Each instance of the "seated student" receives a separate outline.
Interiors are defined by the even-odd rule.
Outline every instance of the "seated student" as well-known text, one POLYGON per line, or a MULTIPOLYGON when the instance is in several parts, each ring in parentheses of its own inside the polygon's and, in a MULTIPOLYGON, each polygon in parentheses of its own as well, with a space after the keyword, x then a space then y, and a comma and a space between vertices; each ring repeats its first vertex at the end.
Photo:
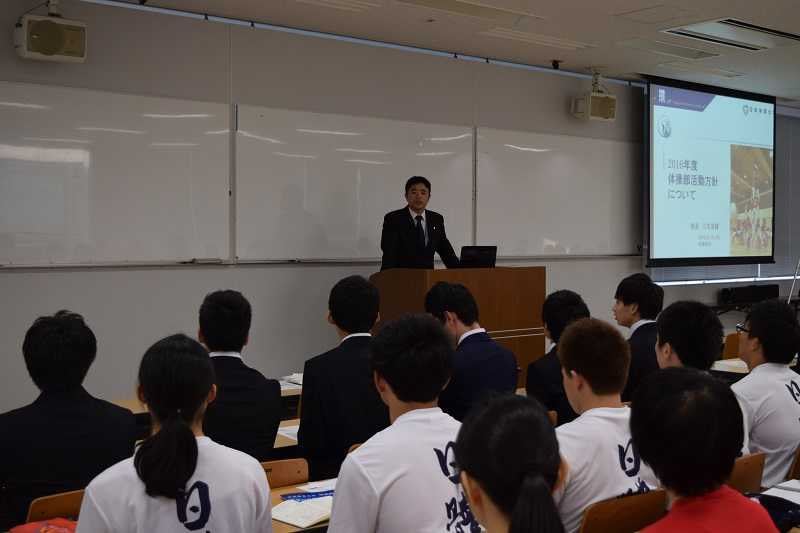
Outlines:
POLYGON ((54 315, 37 318, 26 334, 22 347, 27 370, 41 393, 32 404, 0 415, 0 530, 4 531, 15 525, 25 522, 30 502, 37 497, 84 488, 91 479, 106 468, 133 454, 136 434, 135 420, 131 411, 93 397, 83 388, 82 383, 97 353, 96 337, 80 315, 67 311, 60 311, 54 315))
POLYGON ((557 353, 557 344, 565 328, 574 320, 590 317, 590 311, 581 296, 571 290, 559 290, 548 295, 542 307, 542 316, 545 336, 554 344, 549 352, 544 356, 530 364, 527 369, 526 390, 528 396, 533 396, 541 402, 547 410, 556 411, 558 424, 568 423, 575 419, 577 415, 570 406, 564 390, 561 368, 557 353))
POLYGON ((656 487, 658 483, 651 469, 640 462, 638 454, 631 442, 629 423, 630 409, 621 403, 620 395, 626 380, 630 357, 628 344, 614 327, 600 320, 585 318, 574 322, 566 328, 559 343, 558 355, 561 361, 565 390, 571 406, 580 415, 574 421, 555 428, 561 455, 567 464, 567 473, 563 487, 554 496, 567 532, 578 531, 584 511, 591 503, 628 494, 644 492, 656 487))
POLYGON ((486 404, 477 406, 466 418, 458 434, 455 449, 455 459, 461 473, 460 478, 473 514, 489 533, 563 533, 564 529, 552 498, 552 492, 560 481, 562 464, 552 424, 541 406, 531 399, 515 395, 506 395, 494 398, 486 404))
POLYGON ((725 533, 778 532, 765 508, 724 484, 732 472, 735 460, 743 444, 742 414, 734 395, 725 383, 704 372, 689 368, 669 368, 649 376, 635 394, 632 405, 630 423, 633 440, 642 461, 650 466, 674 501, 668 515, 646 529, 644 533, 661 533, 695 531, 711 533, 725 533))
POLYGON ((788 367, 800 347, 800 327, 793 309, 785 301, 769 300, 753 306, 743 325, 738 325, 740 357, 747 363, 750 373, 732 386, 742 408, 744 419, 745 438, 751 453, 764 452, 766 456, 761 486, 770 487, 784 480, 791 465, 795 451, 800 443, 800 376, 788 367))
POLYGON ((630 329, 630 366, 628 379, 622 394, 622 401, 630 401, 638 385, 649 373, 659 369, 655 349, 657 333, 655 321, 663 305, 663 289, 652 281, 646 274, 636 273, 623 279, 616 289, 613 310, 614 317, 618 324, 630 329))
POLYGON ((713 363, 720 358, 723 346, 723 327, 717 315, 710 307, 695 301, 678 301, 665 308, 659 315, 656 323, 657 335, 656 351, 659 368, 686 366, 706 371, 710 369, 713 363))
POLYGON ((328 303, 328 322, 334 326, 340 339, 339 345, 331 350, 306 361, 303 374, 303 385, 298 443, 309 463, 310 478, 314 480, 336 477, 349 448, 354 444, 364 442, 389 424, 388 412, 375 387, 369 362, 370 330, 378 319, 379 297, 376 287, 361 276, 350 276, 339 281, 331 290, 328 303))
POLYGON ((462 531, 479 532, 479 527, 472 517, 453 461, 453 450, 460 423, 437 407, 437 398, 450 376, 452 352, 451 342, 439 323, 429 315, 407 315, 382 327, 372 342, 371 359, 375 382, 382 399, 388 406, 391 425, 368 440, 346 458, 342 465, 336 487, 329 529, 329 533, 362 533, 378 531, 382 533, 442 532, 460 527, 462 531))
POLYGON ((205 349, 196 341, 180 334, 164 338, 149 348, 142 358, 139 370, 139 398, 147 407, 153 421, 153 434, 139 446, 134 457, 122 461, 104 471, 87 486, 81 506, 77 533, 168 533, 183 531, 243 532, 266 533, 272 532, 269 488, 264 469, 252 456, 216 443, 203 434, 203 417, 208 404, 214 400, 216 389, 212 364, 205 349))
POLYGON ((517 383, 517 363, 513 353, 492 340, 478 322, 478 307, 472 295, 464 285, 438 282, 427 293, 425 301, 425 310, 440 321, 456 346, 451 380, 439 398, 439 406, 447 413, 458 420, 462 420, 470 408, 478 399, 489 391, 514 393, 517 383))
POLYGON ((223 290, 206 295, 199 312, 199 339, 209 350, 216 377, 217 391, 216 399, 208 408, 204 423, 204 431, 215 442, 244 452, 261 461, 267 460, 273 448, 282 412, 280 385, 276 380, 266 378, 257 370, 246 365, 241 353, 248 340, 252 314, 250 303, 239 291, 223 290))

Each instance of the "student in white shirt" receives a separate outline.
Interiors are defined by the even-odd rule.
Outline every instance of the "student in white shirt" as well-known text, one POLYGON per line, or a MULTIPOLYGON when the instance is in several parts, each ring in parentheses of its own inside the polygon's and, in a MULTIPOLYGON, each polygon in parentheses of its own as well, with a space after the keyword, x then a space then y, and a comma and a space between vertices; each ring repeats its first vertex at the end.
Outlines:
POLYGON ((788 367, 800 347, 800 327, 793 309, 785 302, 776 299, 762 302, 753 306, 744 323, 738 325, 740 357, 747 363, 750 373, 732 386, 743 411, 745 437, 751 453, 762 452, 766 453, 762 482, 762 486, 770 487, 784 480, 792 463, 793 456, 800 442, 800 376, 788 367))
POLYGON ((474 515, 489 533, 564 533, 564 528, 551 494, 564 472, 553 427, 542 406, 533 399, 516 395, 501 395, 475 407, 466 418, 459 432, 455 449, 455 458, 461 473, 461 480, 474 515))
POLYGON ((460 423, 437 408, 437 398, 449 379, 453 352, 448 337, 440 324, 430 315, 407 315, 384 326, 372 340, 371 361, 376 386, 382 399, 388 406, 391 425, 368 440, 355 451, 349 454, 342 465, 335 491, 331 520, 328 529, 329 533, 439 533, 458 530, 473 533, 481 531, 470 510, 454 462, 454 444, 460 423))
POLYGON ((705 371, 709 370, 714 362, 720 358, 723 347, 723 327, 716 313, 707 305, 694 301, 678 301, 665 308, 658 317, 656 324, 657 333, 656 352, 659 368, 678 367, 690 367, 705 371))
POLYGON ((567 327, 560 340, 558 352, 561 363, 565 391, 571 406, 579 415, 577 419, 556 429, 561 454, 568 466, 564 486, 553 494, 567 532, 578 531, 585 508, 596 501, 647 491, 659 485, 651 469, 642 463, 632 444, 629 426, 630 409, 621 403, 620 394, 626 381, 630 358, 629 347, 619 332, 609 324, 596 319, 587 318, 578 320, 567 327))
POLYGON ((153 434, 140 445, 134 457, 116 464, 97 476, 87 487, 81 506, 77 533, 175 533, 181 531, 204 531, 216 533, 271 533, 271 509, 268 483, 262 466, 247 454, 216 444, 202 433, 203 415, 207 406, 215 397, 214 373, 207 351, 197 342, 183 335, 173 335, 154 344, 144 355, 139 370, 139 398, 147 407, 153 421, 153 434))

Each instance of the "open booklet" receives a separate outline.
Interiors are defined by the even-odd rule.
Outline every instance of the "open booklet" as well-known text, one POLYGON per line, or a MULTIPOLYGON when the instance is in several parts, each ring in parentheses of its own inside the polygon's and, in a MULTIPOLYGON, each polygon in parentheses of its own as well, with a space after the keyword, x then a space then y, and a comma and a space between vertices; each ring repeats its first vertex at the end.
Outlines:
POLYGON ((331 514, 333 500, 332 496, 319 497, 303 500, 286 500, 272 508, 272 518, 300 528, 306 528, 329 519, 331 514))

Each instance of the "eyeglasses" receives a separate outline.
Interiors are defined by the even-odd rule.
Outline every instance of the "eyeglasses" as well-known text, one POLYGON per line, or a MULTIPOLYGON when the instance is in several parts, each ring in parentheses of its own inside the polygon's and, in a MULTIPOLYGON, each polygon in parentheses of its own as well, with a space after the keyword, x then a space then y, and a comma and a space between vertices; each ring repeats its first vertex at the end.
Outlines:
POLYGON ((750 333, 750 331, 747 327, 746 328, 744 323, 739 323, 735 325, 736 332, 741 333, 750 333))

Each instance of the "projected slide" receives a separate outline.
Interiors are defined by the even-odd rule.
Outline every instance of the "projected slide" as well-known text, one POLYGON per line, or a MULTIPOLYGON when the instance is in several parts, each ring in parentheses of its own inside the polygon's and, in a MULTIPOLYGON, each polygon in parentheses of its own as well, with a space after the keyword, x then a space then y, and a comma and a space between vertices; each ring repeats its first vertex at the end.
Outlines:
POLYGON ((650 84, 650 259, 689 259, 716 258, 745 262, 753 258, 769 258, 773 255, 774 153, 774 103, 658 84, 650 84))

